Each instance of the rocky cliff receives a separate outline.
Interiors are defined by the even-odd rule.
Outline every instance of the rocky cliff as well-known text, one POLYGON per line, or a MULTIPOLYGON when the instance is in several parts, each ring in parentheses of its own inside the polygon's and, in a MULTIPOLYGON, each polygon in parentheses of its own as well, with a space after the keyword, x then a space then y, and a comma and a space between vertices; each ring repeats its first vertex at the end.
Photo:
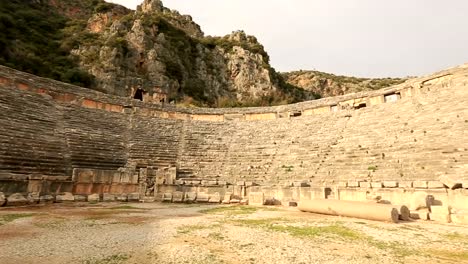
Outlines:
POLYGON ((333 74, 316 71, 301 71, 282 73, 282 75, 286 82, 294 86, 302 88, 315 94, 320 97, 326 97, 335 96, 364 91, 375 90, 402 83, 409 78, 361 78, 335 75, 333 74))
POLYGON ((0 57, 0 63, 12 67, 39 75, 81 85, 107 93, 128 97, 134 96, 137 89, 148 95, 156 93, 167 94, 168 100, 180 103, 218 107, 264 105, 281 104, 314 99, 314 94, 286 83, 281 76, 270 66, 268 55, 256 38, 239 31, 223 37, 205 37, 201 29, 190 17, 164 7, 160 0, 146 0, 134 11, 99 0, 86 0, 82 1, 70 0, 61 1, 53 0, 14 0, 1 3, 0 27, 11 33, 0 38, 0 44, 6 51, 0 57), (19 42, 23 44, 21 49, 16 48, 15 39, 15 27, 23 21, 22 30, 35 29, 33 37, 25 32, 19 42), (35 27, 33 20, 39 20, 43 27, 35 27), (29 13, 29 19, 24 22, 25 12, 29 13), (35 47, 38 42, 44 47, 35 47), (53 16, 58 21, 50 21, 53 16))

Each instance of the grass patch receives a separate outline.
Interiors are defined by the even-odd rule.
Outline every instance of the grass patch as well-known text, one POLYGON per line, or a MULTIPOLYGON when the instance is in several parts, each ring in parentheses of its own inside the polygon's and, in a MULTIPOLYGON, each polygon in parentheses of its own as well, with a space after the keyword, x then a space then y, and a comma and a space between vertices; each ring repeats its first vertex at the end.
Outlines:
POLYGON ((132 206, 126 205, 122 205, 124 206, 119 206, 108 208, 106 209, 113 210, 145 210, 144 208, 140 208, 132 206))
POLYGON ((255 213, 258 209, 258 208, 246 206, 227 206, 223 207, 217 207, 198 211, 205 214, 215 214, 234 215, 242 215, 255 213))
POLYGON ((130 256, 126 254, 116 254, 100 259, 92 259, 84 261, 84 264, 118 264, 123 263, 130 258, 130 256))
POLYGON ((456 232, 454 233, 449 233, 444 235, 445 238, 450 240, 453 241, 460 242, 458 243, 468 244, 468 236, 456 232))
POLYGON ((224 240, 226 238, 219 232, 213 232, 215 233, 210 233, 208 236, 208 238, 220 241, 224 240))
POLYGON ((464 264, 466 262, 464 261, 468 261, 468 251, 457 251, 439 250, 435 249, 427 252, 427 256, 445 260, 454 261, 463 261, 464 264))
POLYGON ((185 225, 177 228, 177 233, 180 234, 187 234, 200 230, 208 229, 212 227, 209 226, 199 225, 185 225))
POLYGON ((23 213, 25 214, 9 214, 0 216, 0 225, 6 224, 10 222, 14 221, 18 219, 31 217, 35 215, 36 214, 23 213))
POLYGON ((295 237, 312 238, 322 236, 330 236, 342 238, 348 240, 363 240, 367 238, 367 236, 360 232, 349 228, 344 226, 340 223, 335 223, 331 225, 325 226, 298 226, 286 225, 287 220, 280 218, 272 218, 268 219, 244 219, 236 220, 233 222, 246 226, 251 227, 264 228, 270 231, 282 232, 287 233, 295 237))
POLYGON ((379 249, 383 250, 388 251, 393 255, 397 257, 403 258, 412 255, 416 255, 420 253, 416 250, 411 248, 407 245, 403 243, 395 242, 386 242, 377 240, 370 238, 369 240, 369 244, 379 249))

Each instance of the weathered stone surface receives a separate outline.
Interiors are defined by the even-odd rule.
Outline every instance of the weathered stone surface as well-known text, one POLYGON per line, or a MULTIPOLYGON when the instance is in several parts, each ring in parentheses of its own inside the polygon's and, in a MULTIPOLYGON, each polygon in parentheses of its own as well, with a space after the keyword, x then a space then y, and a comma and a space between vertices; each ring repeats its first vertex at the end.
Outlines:
POLYGON ((38 193, 28 193, 27 197, 26 197, 28 201, 29 204, 38 204, 40 201, 40 194, 38 193))
POLYGON ((72 193, 66 192, 64 193, 63 193, 56 195, 56 200, 54 200, 58 203, 63 202, 74 202, 75 200, 74 195, 72 193))
POLYGON ((445 185, 448 188, 453 190, 458 188, 462 188, 462 179, 455 176, 448 175, 444 175, 439 177, 439 181, 445 185))
POLYGON ((432 205, 430 207, 430 212, 435 214, 442 215, 446 214, 450 214, 450 208, 448 206, 440 205, 442 206, 432 205))
POLYGON ((250 203, 248 199, 244 199, 240 200, 239 204, 242 205, 249 205, 249 203, 250 203))
POLYGON ((411 211, 415 211, 419 209, 426 208, 429 206, 428 203, 428 194, 425 192, 415 192, 412 196, 409 204, 409 208, 411 211))
POLYGON ((89 194, 87 198, 88 202, 95 203, 100 201, 100 195, 98 194, 89 194))
POLYGON ((131 202, 139 202, 140 200, 140 194, 138 193, 129 193, 128 196, 128 201, 131 202))
POLYGON ((427 189, 428 187, 427 181, 413 181, 412 186, 413 184, 413 188, 420 189, 427 189))
POLYGON ((210 201, 209 200, 210 198, 208 194, 204 192, 199 192, 197 193, 197 197, 196 201, 199 202, 205 203, 210 201))
POLYGON ((19 193, 15 193, 8 196, 7 201, 7 205, 10 206, 21 206, 26 205, 28 204, 28 200, 21 194, 19 193))
POLYGON ((264 197, 264 193, 262 192, 250 192, 248 197, 249 201, 249 205, 253 205, 258 206, 264 205, 265 200, 264 197))
POLYGON ((185 194, 184 201, 187 203, 192 203, 196 201, 197 197, 197 193, 195 192, 186 192, 185 194))
POLYGON ((453 223, 458 224, 468 225, 468 213, 462 214, 463 213, 458 213, 456 214, 451 214, 451 220, 453 223))
POLYGON ((221 195, 217 192, 213 194, 210 194, 209 197, 209 202, 212 203, 221 203, 221 195))
POLYGON ((84 195, 74 195, 74 201, 77 202, 85 202, 87 201, 87 197, 84 195))
POLYGON ((364 188, 369 188, 371 187, 371 183, 370 182, 366 182, 362 181, 360 182, 359 183, 359 187, 364 188))
POLYGON ((427 209, 420 209, 422 210, 412 211, 410 213, 410 218, 418 220, 429 220, 429 210, 427 209))
POLYGON ((432 222, 433 221, 444 223, 451 223, 451 215, 447 213, 448 214, 443 214, 429 213, 429 218, 432 222))
POLYGON ((413 188, 413 182, 411 181, 399 181, 398 183, 400 188, 413 188))
POLYGON ((229 204, 232 197, 232 193, 230 192, 226 192, 228 193, 225 193, 222 203, 225 204, 229 204))
POLYGON ((431 189, 441 189, 445 188, 445 185, 439 181, 428 181, 428 188, 431 189))
POLYGON ((184 200, 184 193, 182 192, 173 192, 172 195, 172 202, 177 203, 182 203, 184 200))
POLYGON ((231 199, 230 202, 230 204, 237 204, 241 203, 242 199, 231 199))
POLYGON ((116 200, 120 202, 127 202, 128 200, 128 195, 126 194, 119 194, 115 195, 116 200))
POLYGON ((163 194, 163 196, 162 201, 165 202, 172 202, 173 194, 169 192, 167 192, 163 194))
POLYGON ((44 204, 53 203, 55 202, 55 197, 51 195, 42 195, 40 196, 40 200, 39 202, 44 204))
POLYGON ((116 199, 114 194, 104 193, 102 196, 102 201, 105 202, 115 202, 116 199))
POLYGON ((384 187, 389 188, 395 188, 399 186, 397 181, 384 181, 383 184, 384 187))
POLYGON ((245 186, 245 181, 237 181, 236 184, 238 186, 245 186))
POLYGON ((382 182, 371 182, 371 187, 374 188, 382 188, 383 187, 382 182))
POLYGON ((348 181, 347 186, 348 187, 353 187, 351 188, 359 187, 360 182, 358 181, 348 181))
POLYGON ((7 201, 5 196, 3 192, 0 192, 0 207, 5 205, 7 201))

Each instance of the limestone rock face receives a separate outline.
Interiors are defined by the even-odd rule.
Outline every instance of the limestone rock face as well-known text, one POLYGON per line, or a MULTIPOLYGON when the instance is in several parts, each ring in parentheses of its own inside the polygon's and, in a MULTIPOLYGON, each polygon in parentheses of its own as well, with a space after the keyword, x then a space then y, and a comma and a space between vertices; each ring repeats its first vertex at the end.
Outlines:
POLYGON ((288 83, 312 92, 320 97, 329 97, 364 91, 375 90, 402 83, 407 79, 405 78, 378 78, 374 79, 370 78, 360 78, 343 76, 339 76, 327 73, 316 71, 304 71, 299 71, 282 73, 283 77, 288 83))
POLYGON ((96 14, 89 19, 87 29, 94 34, 93 39, 82 43, 71 52, 79 61, 80 67, 95 77, 95 88, 104 92, 120 96, 132 97, 137 89, 141 89, 151 97, 155 93, 165 93, 170 100, 194 102, 206 106, 225 106, 229 103, 242 102, 256 102, 270 98, 269 104, 274 99, 282 103, 313 99, 311 92, 285 90, 278 74, 270 67, 268 55, 256 38, 240 30, 223 37, 205 37, 199 26, 193 22, 191 17, 164 7, 160 0, 145 0, 138 8, 136 12, 120 17, 112 17, 108 14, 96 14))

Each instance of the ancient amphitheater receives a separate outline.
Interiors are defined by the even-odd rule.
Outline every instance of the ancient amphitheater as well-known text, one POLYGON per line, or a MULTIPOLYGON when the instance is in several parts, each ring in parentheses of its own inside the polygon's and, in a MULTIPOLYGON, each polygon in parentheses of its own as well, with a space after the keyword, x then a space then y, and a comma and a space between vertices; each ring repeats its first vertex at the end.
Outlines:
POLYGON ((462 224, 468 224, 468 64, 385 89, 276 107, 228 109, 180 108, 170 104, 150 102, 160 100, 160 95, 141 94, 142 100, 112 96, 35 76, 0 66, 0 206, 6 206, 0 209, 0 263, 294 263, 461 263, 468 260, 468 229, 462 224), (344 204, 344 211, 332 214, 352 216, 365 219, 398 221, 398 215, 405 220, 402 208, 409 208, 412 220, 398 224, 312 214, 299 212, 295 206, 304 209, 311 200, 329 211, 338 203, 344 204), (395 210, 399 210, 394 218, 375 219, 378 210, 395 210))
POLYGON ((401 85, 380 90, 276 107, 228 109, 179 108, 169 104, 159 104, 112 96, 19 72, 5 67, 0 67, 1 105, 0 117, 1 123, 0 190, 4 195, 0 202, 13 205, 51 201, 98 199, 123 201, 158 200, 177 202, 190 201, 217 203, 248 199, 253 203, 279 203, 293 205, 300 200, 315 198, 363 201, 375 199, 414 207, 422 193, 433 196, 434 204, 454 208, 445 215, 433 215, 434 219, 442 219, 459 223, 467 223, 468 214, 457 214, 456 209, 468 209, 468 106, 468 66, 464 65, 426 77, 413 79, 401 85))

